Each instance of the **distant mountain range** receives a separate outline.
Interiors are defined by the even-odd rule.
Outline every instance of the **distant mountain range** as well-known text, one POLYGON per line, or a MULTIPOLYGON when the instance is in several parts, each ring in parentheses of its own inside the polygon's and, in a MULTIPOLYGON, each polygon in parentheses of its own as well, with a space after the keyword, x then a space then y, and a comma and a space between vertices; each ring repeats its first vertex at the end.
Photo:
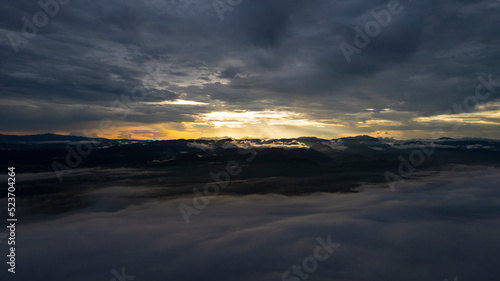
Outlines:
MULTIPOLYGON (((62 135, 54 134, 46 133, 48 134, 26 135, 21 136, 15 135, 4 135, 0 134, 0 143, 24 143, 45 142, 71 142, 86 141, 90 140, 86 137, 66 135, 62 135)), ((96 139, 103 141, 107 139, 101 138, 96 139)))
MULTIPOLYGON (((0 143, 34 143, 38 142, 55 143, 59 142, 64 143, 70 142, 95 141, 101 142, 102 141, 121 141, 148 142, 144 141, 127 139, 120 139, 92 138, 80 136, 64 135, 45 133, 47 134, 25 135, 8 135, 0 134, 0 143)), ((334 139, 332 140, 341 140, 347 143, 353 144, 356 143, 374 144, 380 142, 390 142, 392 141, 400 143, 415 143, 423 140, 384 140, 364 135, 362 136, 357 136, 334 139)), ((458 141, 472 142, 490 142, 495 143, 500 141, 498 140, 479 138, 468 138, 454 139, 447 137, 443 137, 433 141, 438 142, 447 141, 460 142, 458 141)), ((282 141, 289 141, 293 140, 310 142, 327 141, 331 140, 312 137, 300 137, 298 138, 287 138, 266 140, 267 142, 282 141)), ((208 138, 200 138, 199 141, 221 141, 233 140, 230 138, 216 138, 212 139, 208 138)), ((255 141, 258 139, 248 139, 247 140, 255 141)))
MULTIPOLYGON (((307 137, 276 139, 243 139, 239 140, 229 139, 219 139, 215 140, 205 139, 151 141, 96 139, 92 145, 94 149, 90 155, 84 157, 81 166, 132 165, 155 165, 166 164, 171 165, 193 163, 203 165, 208 163, 226 161, 244 157, 237 151, 243 149, 253 149, 257 153, 256 162, 281 162, 306 161, 317 164, 348 163, 356 162, 363 166, 365 161, 392 161, 397 160, 398 156, 408 154, 415 150, 433 149, 432 155, 426 155, 427 158, 441 162, 490 162, 500 158, 500 141, 484 139, 459 139, 443 138, 435 140, 399 140, 379 139, 368 136, 356 136, 336 139, 324 139, 312 137, 307 137), (440 160, 436 157, 445 157, 440 160)), ((0 163, 25 164, 33 168, 45 170, 50 167, 50 163, 52 159, 64 158, 68 153, 68 147, 78 150, 77 146, 89 141, 87 137, 50 134, 24 136, 0 135, 0 163)))
POLYGON ((138 183, 159 188, 159 197, 192 193, 192 188, 213 181, 211 174, 227 170, 230 163, 239 165, 241 171, 225 192, 234 194, 277 193, 290 195, 312 192, 327 192, 350 191, 361 184, 382 184, 402 178, 409 179, 457 165, 493 166, 500 167, 500 141, 476 138, 462 139, 443 138, 435 140, 405 140, 379 139, 367 136, 360 136, 335 139, 324 139, 313 137, 274 139, 205 139, 150 141, 97 139, 94 143, 85 137, 46 134, 29 136, 14 136, 0 135, 0 165, 7 167, 16 166, 16 173, 30 173, 33 183, 24 178, 24 189, 41 193, 62 192, 81 182, 91 183, 95 186, 108 185, 128 186, 138 183))

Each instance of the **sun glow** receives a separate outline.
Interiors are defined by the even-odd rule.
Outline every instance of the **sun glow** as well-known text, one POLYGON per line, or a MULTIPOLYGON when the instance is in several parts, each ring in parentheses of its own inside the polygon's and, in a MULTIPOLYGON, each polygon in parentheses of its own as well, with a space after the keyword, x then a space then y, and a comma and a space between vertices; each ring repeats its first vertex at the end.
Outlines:
POLYGON ((249 125, 265 124, 271 126, 278 126, 282 125, 291 126, 309 126, 320 127, 331 126, 335 124, 332 124, 319 122, 311 120, 299 113, 284 111, 232 111, 234 112, 226 111, 220 111, 216 112, 211 112, 197 115, 195 123, 200 124, 210 125, 217 128, 225 127, 230 128, 240 128, 249 125))
POLYGON ((207 103, 194 101, 178 99, 177 100, 171 101, 153 102, 145 102, 145 104, 158 105, 187 105, 196 106, 207 105, 207 103))

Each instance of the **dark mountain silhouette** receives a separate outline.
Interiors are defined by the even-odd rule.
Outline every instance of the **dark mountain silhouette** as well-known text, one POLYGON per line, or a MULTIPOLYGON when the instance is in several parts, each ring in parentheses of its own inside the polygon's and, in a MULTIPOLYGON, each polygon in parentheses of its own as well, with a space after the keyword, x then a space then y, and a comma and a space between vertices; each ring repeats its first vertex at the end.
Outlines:
MULTIPOLYGON (((20 136, 14 135, 4 135, 0 134, 0 143, 23 143, 44 142, 68 142, 87 141, 90 139, 86 137, 77 136, 65 135, 52 134, 48 133, 47 134, 27 135, 20 136)), ((101 138, 95 138, 99 141, 103 141, 107 139, 101 138)))

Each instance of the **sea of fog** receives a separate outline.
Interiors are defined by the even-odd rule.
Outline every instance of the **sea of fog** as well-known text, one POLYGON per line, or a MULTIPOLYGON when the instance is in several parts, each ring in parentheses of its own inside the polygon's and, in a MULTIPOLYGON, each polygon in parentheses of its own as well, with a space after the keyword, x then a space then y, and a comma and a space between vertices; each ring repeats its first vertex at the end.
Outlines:
POLYGON ((459 167, 396 185, 395 193, 384 187, 362 186, 357 193, 318 193, 300 196, 264 195, 230 196, 222 195, 209 198, 209 205, 191 217, 187 225, 179 210, 179 203, 192 204, 192 196, 165 198, 129 202, 131 197, 143 195, 147 187, 114 186, 88 191, 85 196, 89 206, 71 212, 20 219, 17 229, 16 275, 8 273, 5 254, 8 246, 5 239, 0 245, 3 268, 0 272, 0 280, 43 281, 69 280, 74 281, 154 281, 229 280, 233 281, 310 280, 362 280, 366 281, 399 280, 413 281, 474 280, 497 280, 500 276, 500 244, 498 238, 500 231, 500 170, 494 168, 474 167, 459 167))

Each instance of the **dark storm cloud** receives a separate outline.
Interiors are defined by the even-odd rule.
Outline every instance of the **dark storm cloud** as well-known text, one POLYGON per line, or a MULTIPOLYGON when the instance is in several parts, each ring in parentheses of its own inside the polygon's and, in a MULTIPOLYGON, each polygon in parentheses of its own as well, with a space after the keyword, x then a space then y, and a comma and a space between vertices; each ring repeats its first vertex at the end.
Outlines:
MULTIPOLYGON (((100 111, 87 112, 86 106, 110 107, 110 103, 137 86, 143 86, 151 92, 147 101, 175 100, 179 98, 211 103, 224 102, 227 110, 236 109, 260 110, 286 107, 307 112, 319 119, 336 118, 344 114, 359 113, 369 108, 378 109, 389 108, 425 116, 441 113, 474 92, 477 75, 491 73, 496 77, 500 75, 496 63, 500 57, 497 27, 500 22, 498 1, 401 1, 402 13, 392 15, 392 19, 360 54, 352 54, 352 63, 348 64, 339 46, 342 41, 354 45, 355 27, 363 28, 372 18, 370 12, 386 9, 388 1, 244 1, 232 11, 224 14, 224 21, 220 21, 212 2, 162 0, 105 2, 86 0, 60 5, 60 10, 27 44, 19 45, 19 53, 15 54, 7 36, 11 32, 20 33, 23 25, 22 16, 32 19, 33 14, 41 9, 34 1, 8 1, 1 4, 0 87, 3 99, 49 103, 56 112, 63 110, 64 104, 82 105, 63 120, 25 108, 2 105, 2 111, 24 113, 9 116, 10 125, 3 124, 1 130, 9 130, 17 125, 18 130, 29 130, 28 120, 47 119, 54 127, 75 121, 92 122, 109 116, 100 111), (316 104, 303 108, 297 105, 312 101, 316 104), (267 103, 251 103, 267 99, 267 103)), ((192 121, 191 115, 212 110, 211 106, 172 108, 138 106, 128 121, 146 123, 192 121)), ((494 100, 500 96, 497 90, 489 99, 494 100)))
MULTIPOLYGON (((498 275, 498 247, 499 215, 497 186, 500 175, 497 169, 455 166, 450 171, 401 184, 396 192, 370 187, 360 193, 348 194, 315 194, 307 196, 288 197, 275 195, 229 196, 210 197, 210 205, 187 226, 178 211, 179 202, 188 202, 192 198, 184 198, 141 202, 131 201, 154 189, 150 186, 112 186, 82 194, 86 209, 37 222, 34 218, 24 223, 18 234, 23 247, 19 247, 19 263, 31 270, 18 272, 16 280, 31 280, 35 275, 54 280, 111 280, 111 270, 126 267, 128 274, 142 280, 249 280, 281 280, 283 272, 312 254, 317 244, 315 239, 330 236, 332 241, 342 244, 326 261, 319 263, 317 271, 311 273, 310 280, 383 280, 403 278, 407 280, 442 280, 456 276, 465 280, 491 280, 498 275)), ((122 176, 132 171, 123 171, 122 176)))

